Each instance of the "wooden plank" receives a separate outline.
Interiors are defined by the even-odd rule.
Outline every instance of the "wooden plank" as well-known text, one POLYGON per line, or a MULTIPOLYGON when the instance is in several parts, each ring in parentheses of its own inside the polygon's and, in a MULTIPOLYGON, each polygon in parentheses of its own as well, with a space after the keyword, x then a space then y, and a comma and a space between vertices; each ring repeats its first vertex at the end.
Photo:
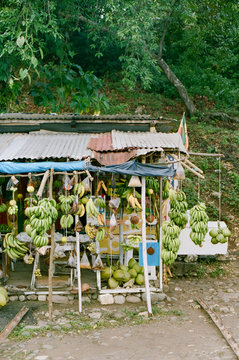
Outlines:
POLYGON ((7 325, 1 332, 0 335, 0 343, 4 341, 8 336, 11 332, 21 320, 24 316, 29 310, 30 309, 25 306, 22 307, 22 308, 17 314, 7 325))
MULTIPOLYGON (((51 248, 50 252, 49 269, 48 289, 49 291, 48 301, 49 311, 49 320, 52 321, 53 316, 53 311, 52 292, 52 286, 53 266, 53 261, 55 246, 54 236, 55 232, 55 224, 52 224, 51 233, 51 248)), ((49 187, 49 198, 52 199, 53 197, 53 175, 54 169, 51 169, 49 187)))
POLYGON ((203 171, 198 167, 190 161, 187 159, 183 160, 189 165, 195 169, 197 171, 202 174, 203 174, 203 171))
POLYGON ((41 198, 45 185, 49 175, 49 170, 47 170, 44 174, 44 175, 41 182, 39 189, 36 195, 39 198, 37 199, 41 198))
MULTIPOLYGON (((204 176, 197 172, 187 165, 182 161, 181 162, 182 166, 183 166, 195 175, 203 179, 204 179, 204 176)), ((172 154, 169 155, 171 156, 175 159, 178 160, 178 157, 176 155, 172 154)))
POLYGON ((210 309, 208 305, 201 299, 200 298, 196 300, 198 303, 210 317, 214 323, 220 331, 223 336, 227 342, 230 346, 237 358, 239 359, 239 346, 235 339, 233 337, 230 331, 226 328, 222 322, 222 320, 218 317, 214 311, 210 309))

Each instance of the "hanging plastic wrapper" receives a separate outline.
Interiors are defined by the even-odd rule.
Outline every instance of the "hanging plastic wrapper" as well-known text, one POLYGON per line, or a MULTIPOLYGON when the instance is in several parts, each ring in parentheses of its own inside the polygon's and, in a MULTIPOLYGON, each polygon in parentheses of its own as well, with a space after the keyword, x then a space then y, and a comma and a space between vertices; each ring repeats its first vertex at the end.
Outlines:
POLYGON ((104 266, 102 261, 100 257, 100 254, 98 254, 93 264, 92 269, 95 270, 104 270, 104 266))
POLYGON ((90 192, 91 194, 91 183, 89 177, 87 176, 83 181, 85 192, 90 192))
POLYGON ((63 191, 68 191, 72 189, 73 185, 72 186, 71 181, 68 175, 64 175, 63 180, 63 191))
MULTIPOLYGON (((12 177, 11 177, 8 182, 6 188, 7 191, 11 191, 15 192, 17 189, 16 185, 18 184, 18 179, 15 185, 12 179, 12 177)), ((16 179, 15 176, 14 178, 16 179)))
POLYGON ((115 216, 113 213, 110 219, 110 231, 114 231, 117 225, 117 221, 115 216))
POLYGON ((76 262, 72 254, 73 253, 71 253, 68 260, 67 265, 67 266, 72 268, 76 268, 76 262))
POLYGON ((115 199, 111 199, 109 202, 109 207, 113 210, 117 210, 119 208, 120 202, 121 201, 120 198, 113 198, 115 199))
POLYGON ((85 250, 84 251, 84 252, 80 261, 80 268, 85 269, 91 269, 91 266, 85 250))
POLYGON ((176 171, 174 177, 175 180, 184 180, 185 178, 185 173, 183 168, 180 162, 177 164, 176 171))

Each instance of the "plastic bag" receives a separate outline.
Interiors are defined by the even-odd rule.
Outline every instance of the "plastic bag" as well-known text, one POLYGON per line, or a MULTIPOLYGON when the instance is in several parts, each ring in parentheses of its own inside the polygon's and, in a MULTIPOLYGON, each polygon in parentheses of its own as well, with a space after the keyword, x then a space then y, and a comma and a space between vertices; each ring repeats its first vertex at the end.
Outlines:
POLYGON ((80 268, 87 269, 91 269, 91 266, 85 250, 84 251, 84 252, 80 261, 80 268))
POLYGON ((109 207, 114 210, 117 210, 120 204, 120 200, 121 202, 120 198, 113 198, 115 199, 111 199, 109 202, 109 207))
POLYGON ((98 255, 95 260, 92 267, 93 270, 103 270, 104 268, 104 266, 99 254, 98 255))
POLYGON ((60 244, 56 244, 54 252, 54 258, 63 258, 65 257, 64 248, 65 247, 58 245, 60 244))
POLYGON ((91 185, 89 177, 88 176, 83 180, 85 191, 86 192, 91 192, 91 185))
POLYGON ((112 231, 116 228, 117 224, 117 222, 116 218, 114 214, 113 213, 110 219, 110 231, 112 231))
POLYGON ((76 263, 74 258, 72 254, 73 253, 71 253, 68 260, 67 265, 72 268, 76 268, 76 263))
POLYGON ((68 175, 64 175, 63 180, 63 190, 67 190, 68 191, 72 189, 73 185, 72 186, 71 181, 68 175))
POLYGON ((185 178, 185 173, 183 168, 180 162, 177 165, 176 170, 176 174, 175 172, 174 179, 177 180, 184 180, 185 178))
POLYGON ((10 178, 7 184, 6 189, 8 191, 16 191, 17 189, 16 185, 13 183, 12 178, 10 178))

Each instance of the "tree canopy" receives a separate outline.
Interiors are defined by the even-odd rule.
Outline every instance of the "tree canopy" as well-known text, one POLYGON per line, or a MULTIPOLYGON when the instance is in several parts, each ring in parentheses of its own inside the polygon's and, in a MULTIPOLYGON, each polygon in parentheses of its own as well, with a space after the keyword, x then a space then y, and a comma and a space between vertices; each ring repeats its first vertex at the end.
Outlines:
POLYGON ((199 2, 195 0, 96 0, 69 1, 45 0, 2 0, 0 7, 0 28, 1 32, 0 45, 0 111, 7 111, 18 99, 23 87, 27 88, 35 103, 50 111, 58 112, 66 108, 79 113, 90 112, 107 111, 108 104, 101 81, 106 74, 116 74, 129 89, 137 87, 170 97, 181 97, 190 116, 196 112, 195 99, 206 97, 212 106, 238 110, 239 97, 238 84, 239 72, 238 68, 239 58, 238 38, 239 34, 239 8, 237 2, 230 0, 204 0, 199 2))

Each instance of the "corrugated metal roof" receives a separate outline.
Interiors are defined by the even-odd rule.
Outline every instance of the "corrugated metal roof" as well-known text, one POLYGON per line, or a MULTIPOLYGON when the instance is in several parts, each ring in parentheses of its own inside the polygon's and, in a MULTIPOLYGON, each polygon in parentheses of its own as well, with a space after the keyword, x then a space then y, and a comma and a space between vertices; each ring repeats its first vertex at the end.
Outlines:
POLYGON ((37 133, 30 134, 4 134, 0 135, 0 161, 23 159, 31 159, 60 158, 67 158, 76 160, 80 160, 89 156, 92 157, 92 151, 87 148, 90 138, 95 134, 69 134, 43 133, 45 134, 37 133))
POLYGON ((114 130, 112 132, 112 144, 114 150, 120 150, 128 148, 149 149, 160 151, 164 149, 178 149, 183 152, 187 152, 182 142, 181 134, 175 133, 163 133, 143 132, 145 133, 139 132, 122 132, 114 130))
POLYGON ((91 138, 88 145, 88 148, 95 151, 100 152, 106 151, 110 151, 114 150, 112 144, 112 134, 110 131, 109 133, 105 133, 100 135, 96 138, 91 138))
POLYGON ((134 149, 130 151, 117 151, 111 152, 113 151, 103 152, 99 152, 93 151, 93 157, 102 165, 116 165, 121 164, 137 156, 137 150, 134 149))

